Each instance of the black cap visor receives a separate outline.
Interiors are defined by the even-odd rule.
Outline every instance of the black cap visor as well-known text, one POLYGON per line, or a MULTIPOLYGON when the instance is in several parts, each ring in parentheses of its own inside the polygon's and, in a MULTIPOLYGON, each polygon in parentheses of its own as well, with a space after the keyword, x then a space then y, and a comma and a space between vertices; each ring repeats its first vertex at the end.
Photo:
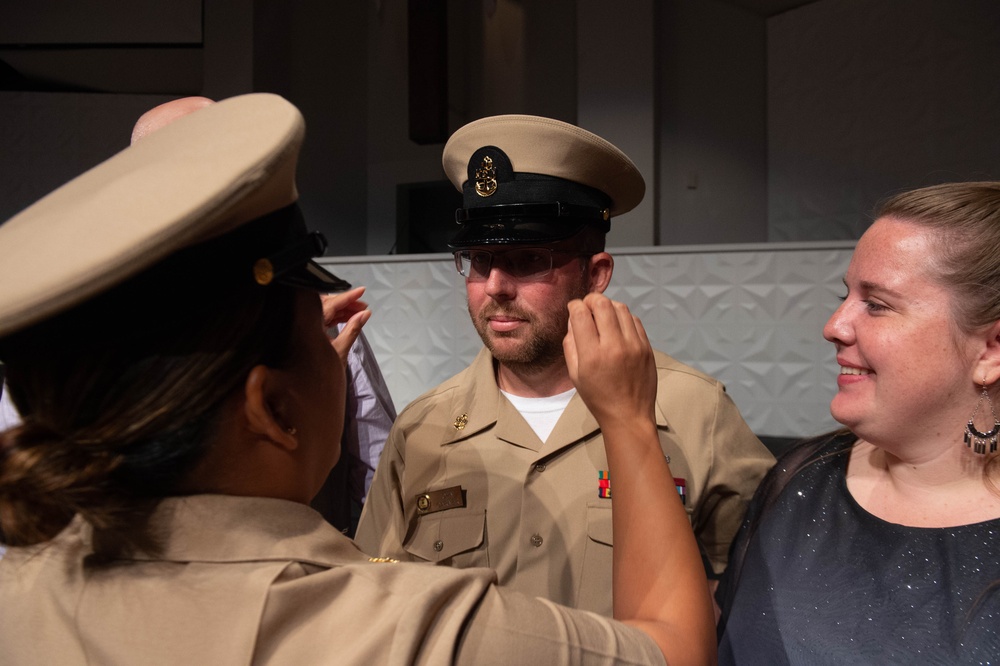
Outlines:
POLYGON ((344 291, 352 287, 349 283, 339 278, 312 260, 324 253, 326 246, 325 237, 319 232, 313 231, 287 245, 278 251, 257 261, 254 266, 254 278, 260 284, 265 285, 274 282, 291 286, 310 289, 323 293, 344 291))
POLYGON ((542 244, 560 241, 572 237, 589 225, 596 225, 605 233, 609 230, 610 224, 607 209, 556 202, 536 204, 516 204, 460 209, 456 212, 456 221, 461 228, 448 245, 457 249, 482 245, 507 244, 542 244))
POLYGON ((280 249, 268 251, 267 255, 256 260, 253 266, 253 277, 260 286, 275 283, 314 290, 323 293, 337 292, 349 289, 351 285, 320 266, 312 259, 322 256, 327 246, 325 237, 318 231, 307 232, 302 214, 297 205, 292 205, 269 216, 279 225, 280 236, 275 243, 280 249))

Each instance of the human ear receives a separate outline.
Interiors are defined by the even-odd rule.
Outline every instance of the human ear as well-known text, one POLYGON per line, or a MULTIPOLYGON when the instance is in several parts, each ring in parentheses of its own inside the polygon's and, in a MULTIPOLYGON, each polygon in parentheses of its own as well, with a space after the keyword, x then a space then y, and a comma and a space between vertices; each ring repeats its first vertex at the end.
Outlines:
POLYGON ((244 410, 247 424, 251 432, 272 442, 280 447, 290 451, 298 448, 298 440, 293 424, 284 425, 279 421, 283 416, 279 389, 281 383, 276 375, 277 371, 262 365, 257 365, 251 369, 244 384, 244 410))
POLYGON ((985 338, 985 345, 976 367, 976 376, 973 380, 978 384, 985 382, 989 386, 1000 380, 1000 320, 990 325, 983 334, 985 338))
POLYGON ((590 282, 590 291, 594 293, 603 293, 609 285, 613 271, 614 261, 612 256, 606 252, 601 252, 590 257, 588 267, 590 282))

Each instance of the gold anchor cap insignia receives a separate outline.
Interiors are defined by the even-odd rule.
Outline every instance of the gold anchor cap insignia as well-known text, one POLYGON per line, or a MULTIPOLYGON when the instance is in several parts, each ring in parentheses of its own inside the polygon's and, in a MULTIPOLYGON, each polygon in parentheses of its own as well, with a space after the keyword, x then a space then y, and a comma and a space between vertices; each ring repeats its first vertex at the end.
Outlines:
POLYGON ((456 418, 452 426, 457 430, 463 430, 466 426, 468 422, 468 415, 464 413, 456 418))
POLYGON ((475 172, 475 190, 478 195, 482 197, 488 197, 494 194, 497 190, 498 184, 496 178, 496 168, 494 167, 492 158, 488 156, 484 156, 480 166, 475 172))

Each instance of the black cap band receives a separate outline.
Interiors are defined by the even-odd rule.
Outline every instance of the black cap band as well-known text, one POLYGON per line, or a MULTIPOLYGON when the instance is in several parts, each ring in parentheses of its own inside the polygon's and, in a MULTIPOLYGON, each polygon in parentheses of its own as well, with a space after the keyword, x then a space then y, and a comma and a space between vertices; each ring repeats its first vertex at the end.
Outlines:
POLYGON ((561 178, 539 174, 515 172, 507 155, 497 146, 485 146, 474 152, 467 166, 468 178, 463 185, 463 208, 456 211, 456 222, 461 228, 449 244, 453 248, 506 243, 549 243, 569 238, 591 224, 597 225, 605 234, 610 228, 610 197, 597 189, 561 178))

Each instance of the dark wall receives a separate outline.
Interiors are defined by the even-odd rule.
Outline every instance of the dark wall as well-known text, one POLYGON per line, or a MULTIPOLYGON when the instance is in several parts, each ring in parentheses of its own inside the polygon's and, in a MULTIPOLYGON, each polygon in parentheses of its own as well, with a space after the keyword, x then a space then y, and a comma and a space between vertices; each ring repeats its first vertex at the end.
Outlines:
POLYGON ((258 0, 254 5, 253 89, 281 94, 299 107, 306 121, 306 138, 300 160, 298 182, 301 194, 300 204, 310 225, 324 232, 329 244, 327 255, 362 255, 366 253, 367 71, 366 2, 330 2, 326 0, 258 0))
POLYGON ((717 0, 658 0, 657 15, 659 166, 659 242, 664 245, 693 244, 712 242, 763 242, 767 240, 766 19, 717 0))
POLYGON ((0 33, 0 220, 5 220, 53 189, 127 146, 134 121, 150 107, 180 96, 202 95, 216 99, 257 91, 280 93, 299 107, 307 122, 307 137, 299 165, 300 202, 311 224, 328 235, 330 255, 365 254, 367 73, 366 3, 331 3, 318 0, 138 0, 125 8, 104 0, 88 4, 86 13, 72 0, 42 0, 7 11, 0 33), (132 22, 135 13, 153 20, 132 22), (154 20, 180 16, 185 20, 154 20))
MULTIPOLYGON (((639 128, 620 123, 626 139, 655 145, 646 198, 656 203, 657 244, 850 238, 865 225, 872 201, 892 190, 954 179, 996 178, 1000 2, 981 0, 945 3, 938 0, 822 0, 767 18, 740 6, 756 3, 715 0, 657 0, 653 31, 656 72, 638 106, 648 121, 639 128)), ((333 255, 386 254, 396 244, 401 187, 441 181, 441 143, 418 144, 409 135, 408 12, 412 0, 349 2, 322 0, 132 0, 124 5, 108 0, 33 0, 29 3, 7 2, 0 17, 0 221, 127 145, 132 122, 146 109, 177 96, 199 94, 218 99, 255 90, 282 93, 303 110, 308 130, 299 176, 303 207, 313 225, 327 233, 333 255)), ((581 0, 484 0, 432 0, 447 5, 447 129, 495 113, 533 113, 583 123, 594 120, 607 85, 587 79, 579 55, 612 32, 588 22, 581 0)), ((629 100, 612 93, 605 102, 626 117, 629 100)), ((609 54, 609 69, 629 62, 609 54)))
POLYGON ((938 0, 824 0, 775 17, 768 22, 768 157, 769 240, 776 241, 855 239, 871 224, 871 213, 879 200, 895 192, 943 182, 1000 179, 1000 2, 989 0, 942 2, 938 0))

